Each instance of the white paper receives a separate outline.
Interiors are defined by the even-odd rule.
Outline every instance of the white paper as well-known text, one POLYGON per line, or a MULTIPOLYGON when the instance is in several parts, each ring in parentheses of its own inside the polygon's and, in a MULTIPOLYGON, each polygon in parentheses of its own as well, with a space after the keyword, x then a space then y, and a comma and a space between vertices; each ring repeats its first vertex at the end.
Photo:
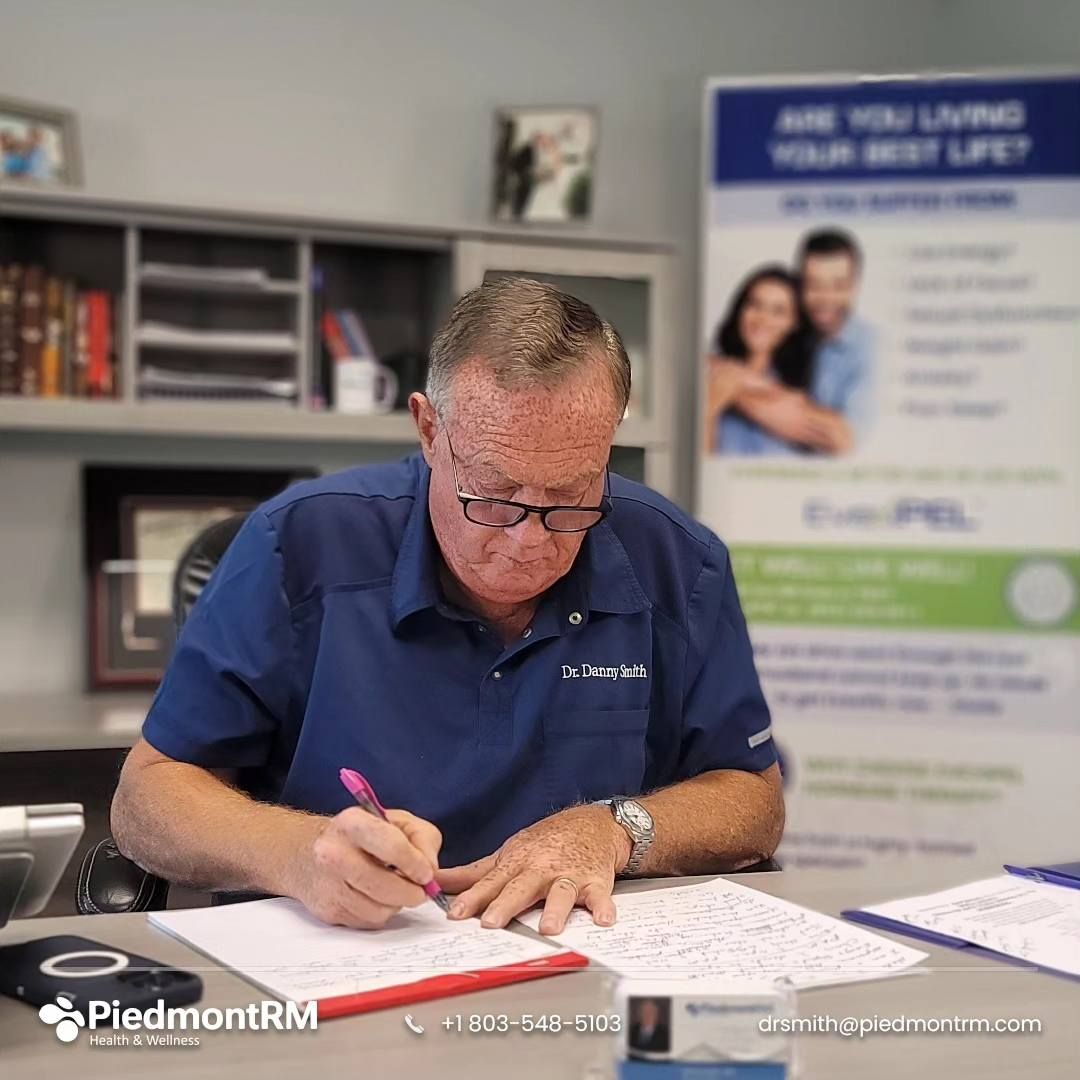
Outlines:
POLYGON ((183 392, 238 393, 269 396, 283 399, 295 396, 297 389, 296 379, 282 378, 278 379, 224 372, 202 371, 181 371, 145 365, 140 369, 139 386, 141 390, 161 390, 183 392))
POLYGON ((961 939, 983 947, 1045 967, 1080 976, 1080 891, 1061 886, 1004 875, 933 893, 866 907, 867 912, 961 939))
MULTIPOLYGON (((928 955, 837 919, 721 878, 706 883, 616 895, 617 921, 613 927, 596 927, 589 913, 578 908, 571 914, 565 932, 552 939, 628 977, 688 980, 719 977, 758 983, 786 977, 799 988, 886 977, 904 972, 928 955)), ((523 924, 537 929, 541 912, 534 910, 521 917, 523 924)))
POLYGON ((183 347, 262 350, 278 352, 296 350, 298 343, 296 336, 288 332, 210 329, 197 329, 160 322, 146 321, 138 326, 137 337, 140 344, 183 347))
POLYGON ((147 262, 142 264, 142 273, 144 277, 183 281, 211 281, 251 285, 264 284, 268 279, 268 275, 264 268, 236 268, 178 264, 158 262, 147 262))
POLYGON ((476 919, 452 923, 434 903, 401 912, 382 930, 368 931, 326 926, 293 899, 276 898, 214 907, 150 913, 150 922, 280 998, 302 1001, 352 994, 415 982, 438 975, 458 974, 549 958, 563 950, 516 933, 482 928, 476 919))

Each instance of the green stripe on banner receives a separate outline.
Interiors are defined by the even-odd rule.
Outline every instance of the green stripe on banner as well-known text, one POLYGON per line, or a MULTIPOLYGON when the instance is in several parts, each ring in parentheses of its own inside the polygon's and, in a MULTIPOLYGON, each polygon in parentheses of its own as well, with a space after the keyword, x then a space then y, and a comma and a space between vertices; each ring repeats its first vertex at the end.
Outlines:
POLYGON ((985 552, 951 550, 737 546, 731 552, 743 608, 750 624, 797 624, 908 629, 931 628, 1049 632, 1080 632, 1080 552, 1055 553, 985 552))

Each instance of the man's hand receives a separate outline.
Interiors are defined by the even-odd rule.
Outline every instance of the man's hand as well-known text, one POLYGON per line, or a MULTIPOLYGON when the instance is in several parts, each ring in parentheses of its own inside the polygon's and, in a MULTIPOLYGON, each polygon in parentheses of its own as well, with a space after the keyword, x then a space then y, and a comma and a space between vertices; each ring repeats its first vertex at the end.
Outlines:
POLYGON ((628 834, 614 819, 607 806, 575 806, 540 821, 509 838, 498 851, 469 865, 438 871, 438 882, 446 891, 459 894, 451 906, 450 918, 463 919, 479 913, 484 927, 505 927, 512 918, 546 897, 539 929, 542 934, 560 934, 574 905, 587 907, 597 925, 612 925, 617 915, 611 895, 616 875, 628 862, 632 846, 628 834))
POLYGON ((358 807, 351 807, 329 819, 307 818, 309 833, 288 881, 288 894, 300 900, 311 913, 326 923, 364 929, 379 929, 403 907, 415 907, 428 900, 422 888, 434 877, 442 839, 439 830, 432 824, 402 810, 388 810, 386 822, 358 807))

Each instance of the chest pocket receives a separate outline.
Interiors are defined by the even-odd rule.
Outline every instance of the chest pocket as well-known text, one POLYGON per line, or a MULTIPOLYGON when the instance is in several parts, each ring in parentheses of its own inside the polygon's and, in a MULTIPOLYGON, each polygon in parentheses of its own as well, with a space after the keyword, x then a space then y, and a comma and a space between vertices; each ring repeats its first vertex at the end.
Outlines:
POLYGON ((576 802, 597 800, 617 795, 640 794, 646 766, 646 741, 650 712, 649 708, 623 709, 554 710, 543 716, 543 767, 548 794, 553 808, 561 808, 576 802))

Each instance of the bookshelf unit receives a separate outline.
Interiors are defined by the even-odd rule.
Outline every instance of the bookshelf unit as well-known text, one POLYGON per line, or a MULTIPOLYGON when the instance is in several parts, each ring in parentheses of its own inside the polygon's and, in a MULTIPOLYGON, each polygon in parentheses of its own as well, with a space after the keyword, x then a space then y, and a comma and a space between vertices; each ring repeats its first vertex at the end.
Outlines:
MULTIPOLYGON (((64 192, 0 187, 0 263, 35 263, 117 296, 117 397, 96 399, 0 396, 0 589, 5 598, 0 617, 0 751, 8 728, 19 749, 32 749, 38 717, 43 747, 129 745, 136 727, 114 700, 87 693, 80 474, 83 463, 311 467, 322 472, 401 456, 416 444, 405 403, 408 393, 423 386, 429 339, 459 294, 492 274, 515 273, 549 279, 590 301, 623 332, 635 363, 635 411, 619 426, 612 467, 677 498, 687 495, 676 487, 673 465, 676 429, 672 398, 679 340, 673 252, 664 245, 605 239, 575 233, 379 224, 299 215, 132 203, 64 192), (319 308, 359 310, 380 360, 394 367, 400 386, 396 409, 386 414, 351 415, 313 408, 313 388, 322 353, 314 320, 319 308), (295 381, 295 396, 284 402, 151 398, 141 388, 148 368, 210 371, 227 363, 229 371, 295 381), (216 338, 220 333, 261 335, 255 342, 216 338), (124 723, 101 722, 102 715, 124 717, 124 723)), ((130 695, 133 709, 145 708, 146 692, 130 695)))

